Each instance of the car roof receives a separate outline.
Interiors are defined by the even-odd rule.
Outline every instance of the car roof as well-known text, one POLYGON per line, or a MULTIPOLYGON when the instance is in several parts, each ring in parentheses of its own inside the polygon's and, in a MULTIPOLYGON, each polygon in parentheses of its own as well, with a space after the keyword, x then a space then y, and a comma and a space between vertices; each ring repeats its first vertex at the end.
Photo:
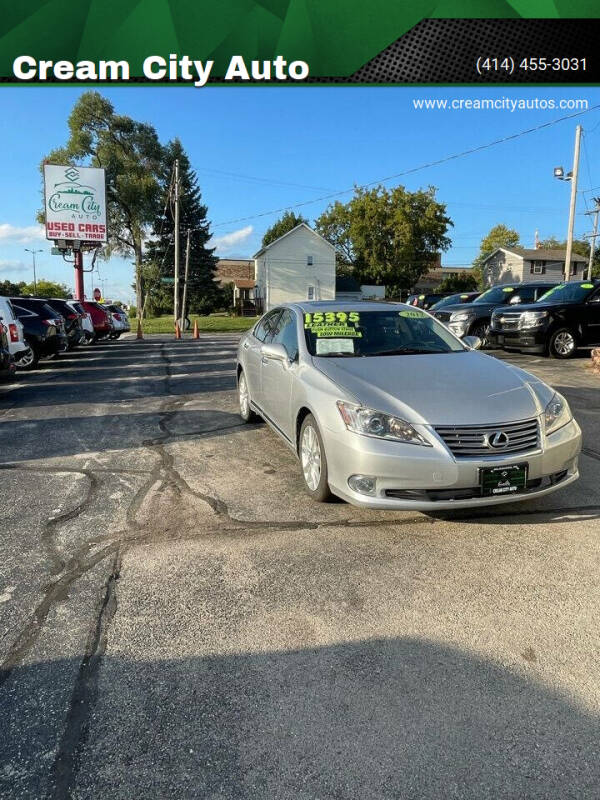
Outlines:
POLYGON ((325 311, 355 310, 370 311, 397 309, 399 307, 404 307, 411 308, 404 303, 396 302, 379 302, 360 300, 353 301, 349 300, 329 300, 325 301, 299 301, 279 304, 277 307, 289 307, 299 309, 304 312, 325 311))

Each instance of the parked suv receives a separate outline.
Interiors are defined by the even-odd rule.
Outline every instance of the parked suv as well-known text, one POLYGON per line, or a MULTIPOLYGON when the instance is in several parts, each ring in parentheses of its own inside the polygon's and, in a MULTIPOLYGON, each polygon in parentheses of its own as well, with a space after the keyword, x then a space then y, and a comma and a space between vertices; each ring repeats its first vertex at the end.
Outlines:
POLYGON ((84 340, 87 341, 93 340, 94 336, 94 329, 91 316, 84 308, 81 303, 75 300, 67 300, 66 303, 72 309, 74 313, 78 314, 80 318, 84 340))
POLYGON ((558 285, 547 292, 535 303, 521 306, 516 309, 506 306, 498 307, 492 314, 490 329, 490 340, 500 347, 531 353, 548 353, 556 358, 563 359, 573 357, 580 346, 600 345, 600 280, 578 282, 572 281, 558 285))
POLYGON ((435 304, 444 298, 450 295, 450 293, 431 293, 427 294, 410 294, 406 302, 408 305, 412 305, 419 308, 428 309, 435 304))
POLYGON ((0 295, 0 323, 5 324, 7 338, 8 348, 16 364, 22 362, 24 367, 32 357, 32 351, 24 337, 24 329, 22 324, 16 315, 9 298, 0 295))
POLYGON ((121 306, 117 304, 108 304, 104 307, 111 313, 113 320, 114 331, 109 338, 118 339, 121 334, 130 331, 130 325, 128 316, 121 306))
POLYGON ((113 332, 113 328, 110 313, 102 306, 98 303, 91 301, 80 301, 85 311, 91 315, 94 331, 94 339, 95 341, 106 337, 113 332))
POLYGON ((482 293, 477 299, 470 303, 462 303, 448 306, 432 313, 440 321, 449 327, 452 332, 461 338, 467 335, 477 336, 481 341, 481 347, 489 346, 489 338, 488 331, 493 310, 497 307, 508 303, 512 306, 517 304, 534 302, 550 289, 554 287, 557 283, 543 282, 509 283, 495 286, 482 293))
POLYGON ((15 314, 23 325, 24 329, 25 340, 31 348, 32 356, 27 361, 21 360, 21 366, 25 369, 31 369, 37 366, 40 357, 54 356, 60 352, 66 350, 68 342, 64 332, 64 320, 55 310, 42 301, 23 297, 10 298, 15 314))
POLYGON ((447 306, 461 304, 471 303, 482 293, 478 291, 473 291, 471 292, 466 292, 449 295, 434 303, 430 308, 431 313, 447 306))
POLYGON ((51 298, 43 300, 62 316, 65 321, 65 331, 68 341, 68 349, 73 351, 84 338, 84 334, 80 316, 64 299, 51 298))
POLYGON ((13 377, 15 372, 15 366, 14 361, 9 349, 7 334, 8 327, 4 323, 0 322, 0 379, 9 379, 13 377))

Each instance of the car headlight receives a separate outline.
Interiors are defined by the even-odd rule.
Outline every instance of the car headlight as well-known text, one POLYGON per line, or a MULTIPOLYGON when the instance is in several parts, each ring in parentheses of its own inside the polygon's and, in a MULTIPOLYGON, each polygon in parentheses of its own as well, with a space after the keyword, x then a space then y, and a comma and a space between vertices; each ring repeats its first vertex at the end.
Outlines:
POLYGON ((572 415, 568 404, 566 400, 562 395, 555 393, 545 409, 544 415, 545 433, 549 434, 559 429, 571 421, 572 415))
POLYGON ((344 402, 338 400, 337 405, 341 416, 348 430, 364 435, 407 443, 431 447, 432 445, 417 432, 412 425, 404 420, 372 409, 344 402))
POLYGON ((523 329, 532 328, 541 325, 549 316, 547 311, 528 311, 522 313, 519 320, 519 328, 523 329))
POLYGON ((450 322, 461 322, 466 321, 470 319, 474 316, 472 312, 463 311, 465 312, 455 312, 451 314, 450 318, 450 322))

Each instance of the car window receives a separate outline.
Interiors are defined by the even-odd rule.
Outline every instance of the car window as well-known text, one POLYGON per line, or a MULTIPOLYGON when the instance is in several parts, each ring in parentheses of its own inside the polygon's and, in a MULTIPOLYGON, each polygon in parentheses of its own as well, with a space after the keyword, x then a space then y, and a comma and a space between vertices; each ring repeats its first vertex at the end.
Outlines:
POLYGON ((258 324, 254 330, 254 335, 260 342, 269 342, 282 309, 278 308, 270 312, 268 312, 258 324))
POLYGON ((525 286, 519 289, 510 297, 517 296, 520 298, 521 303, 526 304, 534 301, 535 297, 535 287, 527 287, 525 286))
POLYGON ((272 338, 272 343, 279 343, 284 346, 290 360, 295 360, 298 355, 298 341, 296 319, 296 314, 289 309, 284 309, 276 325, 272 338))
POLYGON ((516 292, 516 287, 512 286, 497 286, 489 289, 481 294, 474 302, 474 304, 489 303, 508 304, 512 295, 516 292))
POLYGON ((594 283, 571 281, 571 282, 560 284, 552 288, 540 297, 538 302, 543 303, 553 303, 557 302, 562 303, 581 303, 587 300, 587 297, 592 294, 597 287, 594 283))

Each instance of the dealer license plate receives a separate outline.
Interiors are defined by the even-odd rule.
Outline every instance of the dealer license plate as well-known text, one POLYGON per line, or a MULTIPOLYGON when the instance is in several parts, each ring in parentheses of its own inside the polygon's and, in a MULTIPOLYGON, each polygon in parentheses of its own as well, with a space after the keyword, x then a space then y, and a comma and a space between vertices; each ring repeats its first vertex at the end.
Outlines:
POLYGON ((480 469, 480 481, 482 489, 482 494, 486 496, 494 496, 506 494, 516 494, 526 489, 528 469, 528 463, 500 466, 480 469))

